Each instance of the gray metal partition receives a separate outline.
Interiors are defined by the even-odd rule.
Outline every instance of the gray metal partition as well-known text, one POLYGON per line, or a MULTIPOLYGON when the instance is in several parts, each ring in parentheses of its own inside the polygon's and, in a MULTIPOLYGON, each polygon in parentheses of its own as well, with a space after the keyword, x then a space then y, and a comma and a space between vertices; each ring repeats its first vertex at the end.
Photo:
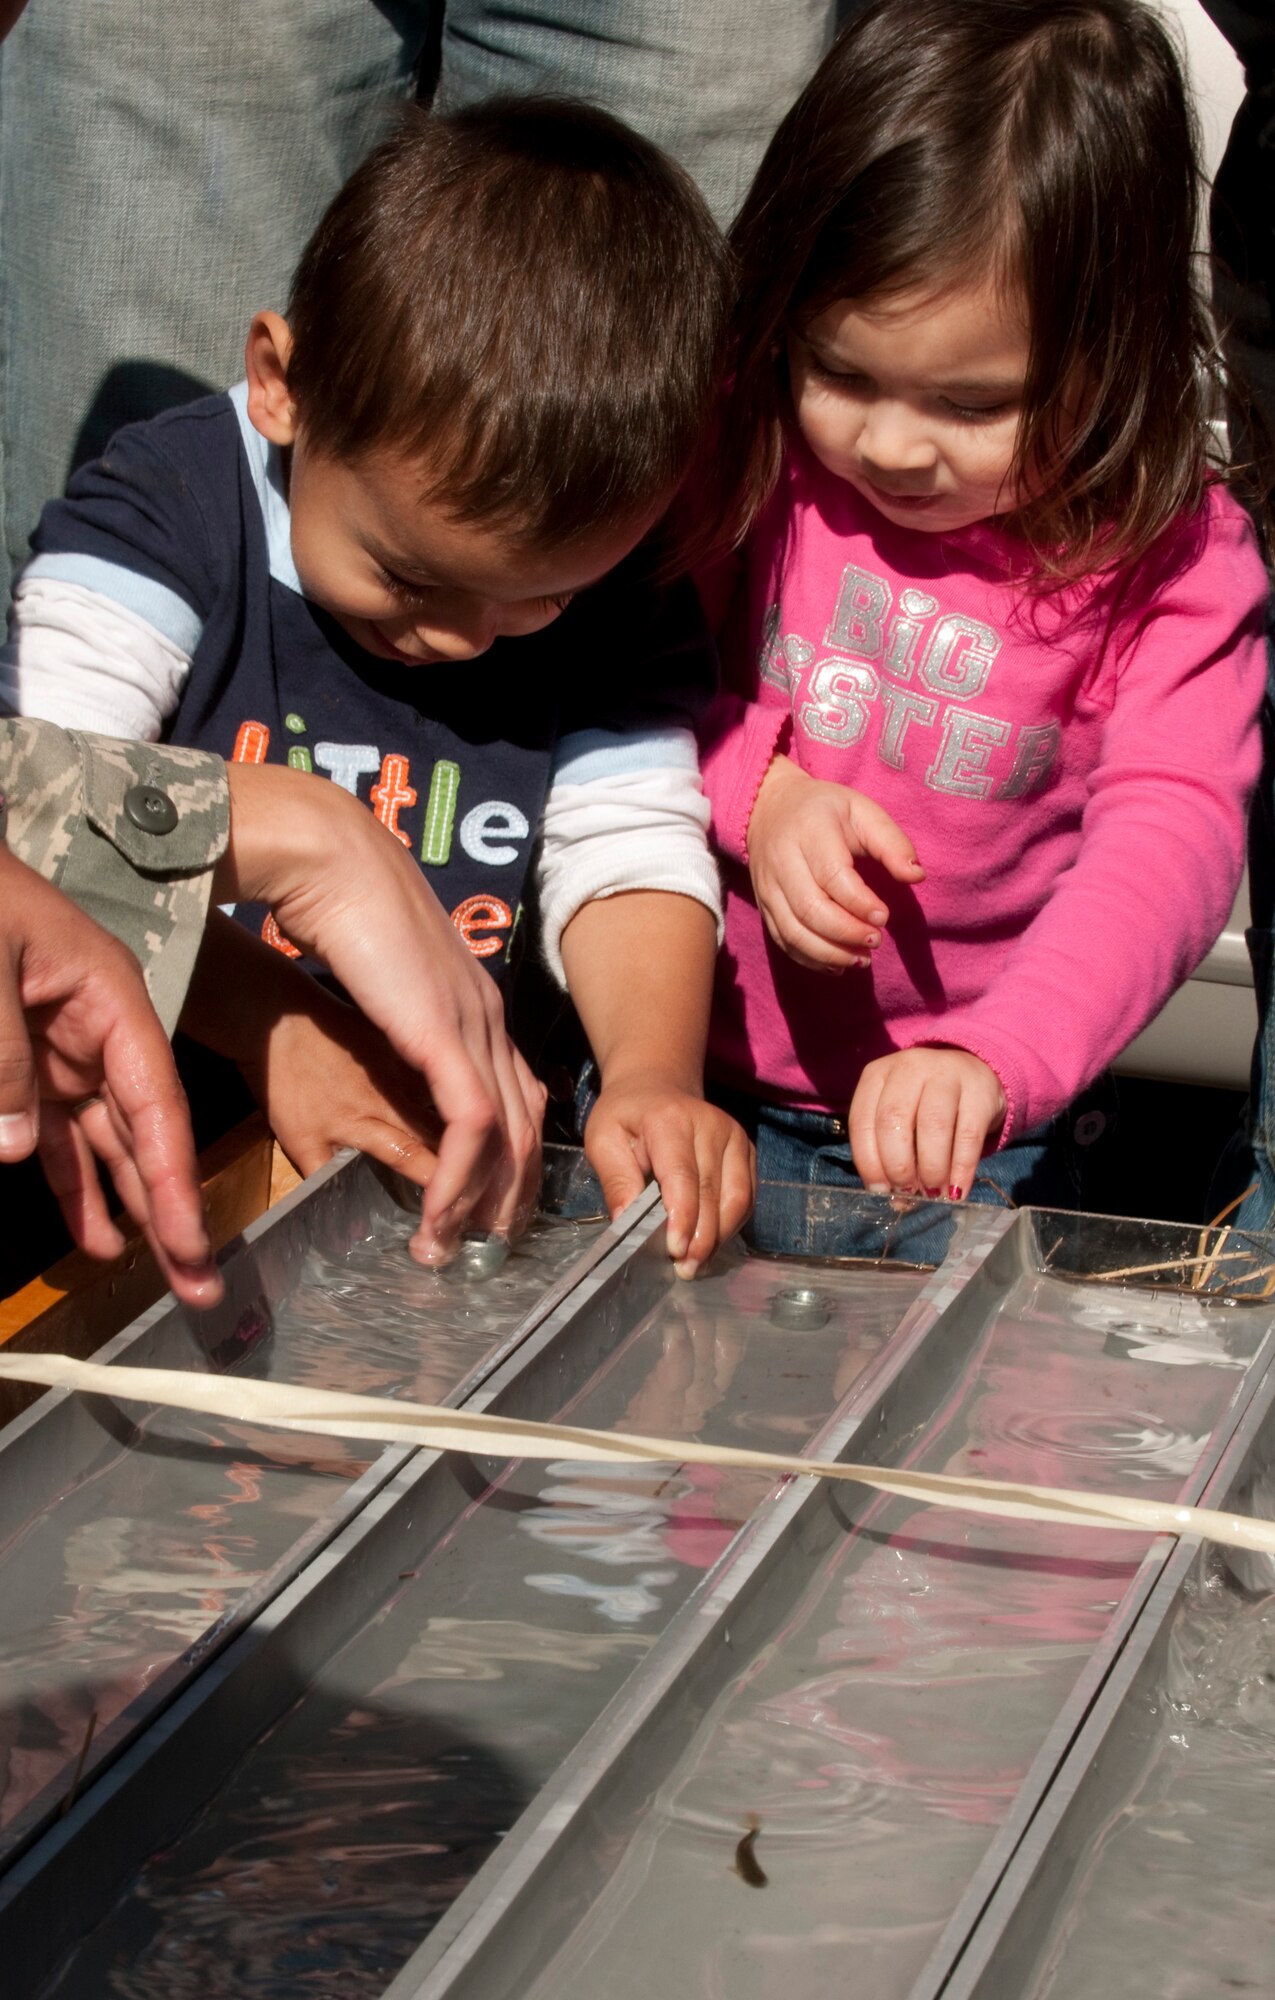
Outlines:
MULTIPOLYGON (((317 1442, 292 1491, 321 1496, 284 1548, 118 1711, 65 1814, 63 1775, 15 1819, 0 1883, 0 1946, 16 2000, 159 1994, 384 1995, 386 2000, 626 2000, 630 1991, 826 1994, 921 1995, 1017 1993, 1019 1910, 1059 1905, 1053 1833, 1099 1722, 1148 1650, 1194 1558, 1171 1540, 978 1519, 805 1480, 717 1482, 679 1470, 500 1465, 452 1455, 317 1442)), ((687 1288, 672 1278, 651 1193, 613 1227, 586 1226, 513 1321, 484 1306, 470 1348, 447 1345, 475 1300, 458 1292, 424 1296, 453 1377, 446 1400, 465 1407, 907 1465, 1198 1500, 1234 1476, 1274 1389, 1275 1303, 1259 1295, 1267 1245, 1109 1219, 911 1204, 818 1189, 775 1193, 793 1257, 726 1251, 714 1277, 687 1288), (917 1246, 938 1244, 939 1268, 915 1269, 917 1246)), ((272 1365, 269 1342, 289 1298, 341 1296, 345 1268, 384 1285, 375 1232, 405 1229, 369 1168, 329 1168, 229 1261, 227 1305, 202 1325, 161 1306, 105 1352, 171 1366, 272 1365)), ((156 1466, 236 1452, 251 1487, 253 1440, 198 1437, 112 1400, 48 1396, 0 1447, 0 1511, 16 1544, 59 1516, 67 1465, 138 1449, 156 1466)), ((358 1334, 329 1343, 338 1369, 361 1364, 358 1334)), ((365 1288, 349 1311, 376 1344, 365 1288)))

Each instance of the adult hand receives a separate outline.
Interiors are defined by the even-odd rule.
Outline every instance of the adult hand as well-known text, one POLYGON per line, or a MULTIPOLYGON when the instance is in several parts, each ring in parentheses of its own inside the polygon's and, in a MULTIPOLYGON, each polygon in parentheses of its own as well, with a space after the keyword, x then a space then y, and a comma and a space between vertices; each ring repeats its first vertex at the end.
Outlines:
POLYGON ((863 1070, 850 1107, 849 1136, 855 1167, 868 1189, 918 1192, 960 1200, 970 1189, 989 1138, 999 1130, 1006 1113, 1006 1096, 997 1074, 977 1056, 958 1048, 921 1046, 870 1062, 863 1070))
POLYGON ((413 1251, 425 1262, 445 1261, 468 1223, 507 1234, 525 1225, 534 1207, 540 1176, 540 1140, 545 1094, 507 1035, 499 989, 475 960, 405 847, 355 800, 328 781, 277 767, 231 765, 231 844, 217 877, 217 898, 268 902, 284 935, 327 965, 408 1068, 423 1077, 442 1130, 413 1251))
POLYGON ((814 970, 835 972, 868 965, 890 911, 854 868, 854 858, 867 855, 879 860, 896 881, 916 885, 925 875, 911 841, 881 807, 859 791, 809 777, 790 757, 775 757, 759 789, 747 833, 750 871, 757 902, 770 936, 795 962, 814 970))
POLYGON ((125 1241, 108 1212, 97 1170, 98 1159, 107 1166, 128 1215, 144 1230, 167 1280, 183 1303, 213 1305, 222 1294, 203 1213, 189 1116, 168 1043, 132 954, 0 844, 0 1162, 13 1162, 37 1153, 75 1242, 92 1256, 117 1256, 125 1241))

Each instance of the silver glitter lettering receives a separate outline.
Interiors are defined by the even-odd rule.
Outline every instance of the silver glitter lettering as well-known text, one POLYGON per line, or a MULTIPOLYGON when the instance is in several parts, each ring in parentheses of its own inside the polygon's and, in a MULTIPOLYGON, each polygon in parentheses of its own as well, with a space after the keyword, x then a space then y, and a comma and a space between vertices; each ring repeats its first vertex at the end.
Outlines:
POLYGON ((885 580, 852 564, 844 569, 832 620, 824 634, 824 643, 861 658, 873 660, 880 658, 883 650, 883 623, 892 602, 892 592, 885 580))
POLYGON ((789 687, 789 679, 782 655, 777 649, 780 615, 780 605, 776 603, 767 609, 762 630, 757 660, 757 669, 761 680, 786 692, 789 687))
POLYGON ((936 700, 882 681, 879 690, 885 713, 878 748, 878 757, 897 771, 904 769, 904 743, 908 727, 914 720, 927 727, 933 724, 938 708, 936 700))
POLYGON ((1002 645, 1001 636, 985 623, 958 613, 951 613, 944 616, 935 628, 921 665, 921 679, 932 692, 940 696, 970 699, 980 694, 985 687, 994 661, 1002 645))
POLYGON ((901 680, 910 681, 916 664, 916 646, 926 620, 939 609, 938 600, 926 593, 910 588, 903 591, 900 598, 900 615, 891 623, 885 661, 885 666, 901 680))
POLYGON ((941 793, 983 799, 991 794, 995 781, 986 772, 991 750, 1007 741, 1011 732, 1009 722, 952 706, 947 712, 941 747, 925 777, 926 785, 941 793))
POLYGON ((811 674, 808 686, 809 699, 800 707, 797 720, 808 736, 823 743, 845 745, 859 741, 865 733, 869 720, 868 703, 876 699, 879 684, 874 669, 865 664, 849 663, 842 659, 831 658, 819 661, 811 674))
POLYGON ((1008 799, 1021 797, 1041 787, 1054 763, 1060 743, 1060 727, 1056 722, 1044 725, 1023 725, 1018 734, 1013 765, 1009 775, 996 790, 997 799, 1008 799))

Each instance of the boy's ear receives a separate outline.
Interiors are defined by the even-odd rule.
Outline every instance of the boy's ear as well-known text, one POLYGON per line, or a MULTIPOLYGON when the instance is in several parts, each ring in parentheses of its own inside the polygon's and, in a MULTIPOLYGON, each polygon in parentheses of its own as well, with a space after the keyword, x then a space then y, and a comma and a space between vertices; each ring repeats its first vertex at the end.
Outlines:
POLYGON ((276 311, 263 310, 254 315, 245 347, 245 366, 248 390, 248 413, 253 426, 270 442, 280 447, 293 444, 296 430, 295 407, 288 389, 287 372, 292 340, 287 323, 276 311))

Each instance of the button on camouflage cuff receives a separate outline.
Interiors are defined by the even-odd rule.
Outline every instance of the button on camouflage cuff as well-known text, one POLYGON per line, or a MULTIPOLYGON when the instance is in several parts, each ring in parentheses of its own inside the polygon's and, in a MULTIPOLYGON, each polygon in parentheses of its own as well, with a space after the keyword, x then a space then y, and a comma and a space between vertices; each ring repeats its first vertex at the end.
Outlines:
POLYGON ((226 847, 229 830, 229 792, 223 760, 203 751, 103 738, 28 719, 0 719, 0 792, 8 802, 7 842, 13 852, 60 888, 131 949, 140 961, 155 1008, 169 1033, 176 1024, 200 942, 211 891, 212 870, 226 847), (144 791, 166 800, 167 809, 130 816, 126 801, 144 791))

